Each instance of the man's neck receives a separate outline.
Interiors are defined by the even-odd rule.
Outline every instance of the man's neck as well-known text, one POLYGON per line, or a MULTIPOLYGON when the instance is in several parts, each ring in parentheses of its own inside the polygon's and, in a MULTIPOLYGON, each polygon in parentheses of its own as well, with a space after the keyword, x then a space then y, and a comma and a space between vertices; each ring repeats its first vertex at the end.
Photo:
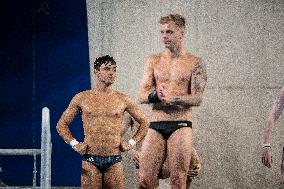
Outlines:
POLYGON ((179 48, 172 48, 174 49, 167 48, 165 52, 167 53, 165 54, 171 58, 178 58, 182 56, 184 53, 185 55, 185 49, 181 47, 179 48))
POLYGON ((103 83, 99 82, 95 88, 98 93, 107 93, 107 94, 112 92, 112 88, 111 85, 107 85, 103 83))

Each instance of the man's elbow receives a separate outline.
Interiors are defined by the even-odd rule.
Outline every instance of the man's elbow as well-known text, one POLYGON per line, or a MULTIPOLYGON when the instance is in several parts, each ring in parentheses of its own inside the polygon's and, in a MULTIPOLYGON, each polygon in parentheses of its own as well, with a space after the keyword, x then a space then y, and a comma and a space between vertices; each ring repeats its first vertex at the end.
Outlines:
POLYGON ((196 106, 200 106, 203 100, 204 99, 200 96, 197 96, 195 99, 195 101, 193 105, 196 106))
POLYGON ((197 102, 197 106, 200 106, 202 103, 203 99, 201 98, 199 98, 197 102))
POLYGON ((62 120, 59 120, 56 126, 56 129, 59 135, 62 136, 62 134, 64 131, 66 127, 66 125, 63 121, 62 123, 62 120))
POLYGON ((60 135, 62 128, 58 123, 56 126, 57 133, 59 133, 60 135))

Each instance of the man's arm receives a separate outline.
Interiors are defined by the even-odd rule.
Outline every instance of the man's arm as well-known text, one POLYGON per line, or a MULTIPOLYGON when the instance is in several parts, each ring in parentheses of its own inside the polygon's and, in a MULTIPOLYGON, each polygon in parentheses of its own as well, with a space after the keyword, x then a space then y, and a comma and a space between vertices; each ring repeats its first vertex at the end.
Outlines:
POLYGON ((140 82, 140 85, 138 94, 139 98, 139 102, 143 104, 144 103, 150 103, 148 99, 149 94, 153 92, 155 89, 155 80, 153 72, 153 67, 152 65, 156 58, 153 56, 152 56, 148 58, 145 64, 144 70, 142 78, 140 82))
POLYGON ((146 135, 149 124, 149 123, 146 117, 142 111, 140 109, 137 104, 136 104, 128 97, 126 97, 127 106, 126 110, 134 119, 136 121, 139 123, 139 126, 137 130, 133 136, 132 138, 135 142, 136 143, 142 140, 146 135))
MULTIPOLYGON (((283 86, 280 91, 274 103, 266 125, 264 129, 264 135, 263 139, 264 143, 263 142, 262 159, 262 163, 269 168, 271 167, 272 161, 271 139, 271 136, 273 128, 276 122, 283 110, 284 106, 284 86, 283 86)), ((283 168, 283 166, 281 166, 281 176, 284 171, 283 168)))
POLYGON ((70 143, 74 138, 71 133, 69 128, 68 127, 76 115, 79 111, 80 110, 79 105, 79 100, 80 96, 78 95, 76 95, 71 101, 68 107, 63 113, 57 124, 56 129, 59 134, 67 144, 71 144, 70 143))
POLYGON ((203 97, 203 92, 204 92, 207 81, 206 67, 204 62, 201 60, 199 60, 195 65, 194 69, 193 70, 191 81, 191 93, 190 95, 186 95, 174 97, 174 99, 172 99, 173 103, 188 106, 198 106, 201 104, 203 97))
POLYGON ((272 109, 270 115, 269 115, 267 123, 264 130, 264 144, 270 144, 271 142, 271 136, 273 128, 277 120, 281 114, 283 110, 284 106, 284 86, 283 86, 280 91, 272 107, 272 109))

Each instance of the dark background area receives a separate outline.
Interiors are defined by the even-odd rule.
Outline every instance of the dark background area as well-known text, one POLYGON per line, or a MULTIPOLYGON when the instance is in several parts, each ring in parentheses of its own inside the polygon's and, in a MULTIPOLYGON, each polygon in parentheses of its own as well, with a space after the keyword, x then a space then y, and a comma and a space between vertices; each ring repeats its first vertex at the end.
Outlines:
MULTIPOLYGON (((1 93, 0 104, 1 117, 0 130, 0 149, 40 148, 41 134, 41 109, 46 106, 50 109, 52 147, 52 186, 80 186, 81 158, 60 138, 55 129, 56 123, 74 95, 80 91, 90 89, 90 76, 88 46, 86 1, 73 0, 23 0, 1 2, 0 14, 1 30, 0 44, 1 80, 0 89, 1 93)), ((17 186, 32 185, 33 156, 0 156, 0 166, 2 170, 0 174, 0 179, 10 186, 17 186)), ((83 130, 79 114, 70 126, 71 130, 79 141, 83 138, 83 130)), ((39 186, 40 162, 40 156, 37 156, 37 183, 39 186)))

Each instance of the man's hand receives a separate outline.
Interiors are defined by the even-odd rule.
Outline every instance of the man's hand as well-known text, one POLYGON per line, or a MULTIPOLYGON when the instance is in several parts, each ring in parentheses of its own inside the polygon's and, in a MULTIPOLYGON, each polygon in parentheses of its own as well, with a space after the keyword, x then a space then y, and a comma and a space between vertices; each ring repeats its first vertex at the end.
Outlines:
POLYGON ((174 99, 169 97, 171 96, 169 95, 167 89, 166 91, 166 87, 165 84, 161 84, 158 88, 157 92, 158 96, 158 97, 161 101, 162 104, 167 105, 174 105, 174 99))
POLYGON ((84 143, 79 143, 73 147, 74 150, 82 155, 84 155, 86 153, 87 145, 84 143))
POLYGON ((174 106, 179 109, 183 107, 182 106, 183 101, 180 99, 175 97, 171 97, 168 93, 168 91, 166 89, 165 84, 161 84, 157 91, 158 97, 160 99, 162 104, 168 106, 174 106))
POLYGON ((272 161, 272 152, 271 148, 263 148, 262 153, 262 163, 269 168, 271 167, 272 161))
POLYGON ((130 156, 131 154, 131 158, 134 162, 136 168, 138 169, 139 167, 139 152, 136 150, 132 149, 130 150, 129 151, 130 156))
POLYGON ((199 170, 189 170, 187 174, 187 177, 194 177, 198 176, 199 172, 199 170))

